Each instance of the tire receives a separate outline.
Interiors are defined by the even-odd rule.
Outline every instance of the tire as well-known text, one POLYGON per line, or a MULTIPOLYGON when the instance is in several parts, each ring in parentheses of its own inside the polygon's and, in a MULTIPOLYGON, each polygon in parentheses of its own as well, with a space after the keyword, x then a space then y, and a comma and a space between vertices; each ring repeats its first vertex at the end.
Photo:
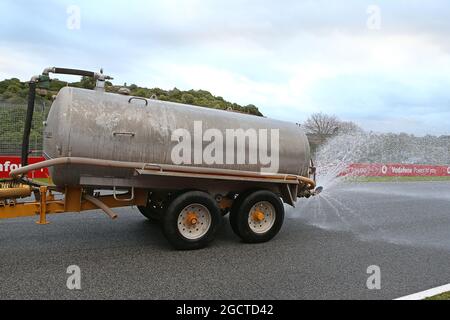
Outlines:
POLYGON ((221 223, 222 218, 219 207, 213 197, 206 193, 201 191, 188 191, 176 197, 169 205, 166 212, 162 217, 162 226, 164 235, 174 248, 181 250, 191 250, 200 249, 205 247, 214 240, 216 234, 221 223))
POLYGON ((230 213, 230 223, 235 234, 241 238, 245 243, 258 243, 267 242, 277 235, 281 228, 284 220, 284 207, 280 198, 272 192, 265 190, 261 190, 242 195, 242 199, 237 199, 236 206, 230 213))
POLYGON ((230 209, 230 215, 229 219, 231 227, 233 231, 237 236, 238 234, 237 224, 237 220, 236 218, 232 218, 232 216, 236 217, 238 215, 238 211, 243 201, 249 195, 258 190, 246 190, 238 195, 236 199, 234 201, 230 209))
POLYGON ((145 216, 150 222, 155 223, 159 223, 161 218, 159 214, 155 209, 150 206, 144 207, 146 206, 139 206, 137 207, 143 216, 145 216))

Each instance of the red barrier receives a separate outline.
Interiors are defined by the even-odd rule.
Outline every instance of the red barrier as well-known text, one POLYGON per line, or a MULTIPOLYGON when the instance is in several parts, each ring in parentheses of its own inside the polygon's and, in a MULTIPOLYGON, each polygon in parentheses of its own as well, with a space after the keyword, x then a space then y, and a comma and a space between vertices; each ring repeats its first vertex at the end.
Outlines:
POLYGON ((341 173, 340 176, 450 176, 450 166, 421 165, 411 164, 368 164, 356 163, 348 166, 348 168, 341 173))
MULTIPOLYGON (((0 178, 9 178, 9 172, 18 168, 22 166, 20 164, 21 162, 21 158, 16 156, 0 156, 0 178)), ((30 178, 45 178, 49 177, 49 173, 46 168, 29 173, 28 176, 30 178)), ((46 159, 43 157, 29 157, 29 164, 40 162, 46 159)))

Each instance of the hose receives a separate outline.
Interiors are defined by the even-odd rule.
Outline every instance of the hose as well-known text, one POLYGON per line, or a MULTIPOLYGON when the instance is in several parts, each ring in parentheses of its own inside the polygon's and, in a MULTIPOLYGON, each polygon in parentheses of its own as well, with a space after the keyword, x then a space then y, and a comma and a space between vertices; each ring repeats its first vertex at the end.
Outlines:
POLYGON ((36 89, 36 81, 30 81, 29 86, 28 103, 26 116, 24 129, 23 134, 22 146, 21 155, 21 163, 22 167, 26 166, 28 165, 29 145, 29 140, 33 118, 34 108, 36 89))
POLYGON ((102 210, 113 220, 117 218, 117 214, 114 213, 111 209, 98 199, 89 195, 83 195, 84 199, 85 199, 93 204, 102 210))
POLYGON ((19 168, 10 172, 10 176, 14 178, 31 171, 58 165, 65 165, 69 164, 84 165, 130 169, 148 169, 160 171, 168 171, 178 173, 188 173, 207 174, 212 176, 217 175, 225 175, 239 177, 257 178, 274 179, 278 179, 286 181, 300 181, 310 189, 314 189, 315 185, 314 180, 301 176, 286 174, 261 174, 257 172, 234 170, 184 166, 157 164, 151 164, 135 162, 129 162, 109 160, 74 157, 62 157, 29 165, 25 167, 19 168))

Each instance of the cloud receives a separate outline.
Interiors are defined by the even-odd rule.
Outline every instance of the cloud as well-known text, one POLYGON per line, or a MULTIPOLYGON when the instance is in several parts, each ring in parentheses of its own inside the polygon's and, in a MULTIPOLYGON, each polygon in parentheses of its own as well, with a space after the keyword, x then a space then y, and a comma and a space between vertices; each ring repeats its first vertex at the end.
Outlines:
POLYGON ((334 1, 286 1, 281 5, 276 1, 114 1, 77 1, 81 11, 81 30, 66 29, 67 7, 72 1, 49 1, 44 7, 40 1, 3 1, 0 16, 0 77, 17 77, 27 79, 47 66, 56 65, 97 70, 102 67, 116 78, 117 83, 124 82, 166 88, 205 89, 241 104, 256 104, 267 116, 290 121, 301 122, 311 113, 321 111, 335 114, 341 118, 356 121, 369 130, 382 131, 404 131, 419 134, 449 134, 447 116, 450 109, 450 41, 447 36, 450 29, 448 14, 450 6, 446 1, 375 1, 381 11, 381 30, 375 31, 367 28, 367 8, 373 1, 350 0, 344 4, 334 1))

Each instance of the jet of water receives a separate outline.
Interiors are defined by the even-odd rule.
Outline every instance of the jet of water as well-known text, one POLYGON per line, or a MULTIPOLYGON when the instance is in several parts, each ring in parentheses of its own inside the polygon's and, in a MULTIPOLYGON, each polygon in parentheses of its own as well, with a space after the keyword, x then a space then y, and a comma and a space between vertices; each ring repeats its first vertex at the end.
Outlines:
MULTIPOLYGON (((322 186, 323 190, 320 194, 309 199, 299 199, 295 209, 289 209, 294 216, 300 217, 310 224, 327 229, 339 229, 365 231, 381 234, 385 232, 371 222, 373 217, 364 210, 370 206, 366 197, 362 197, 361 204, 357 201, 359 193, 375 188, 374 185, 357 183, 348 172, 344 177, 343 172, 353 163, 392 163, 446 165, 450 159, 450 137, 434 137, 430 136, 420 137, 404 134, 382 134, 362 132, 356 132, 338 135, 331 138, 319 148, 313 157, 317 168, 317 185, 322 186)), ((385 192, 392 193, 390 189, 385 192)), ((378 189, 373 191, 379 193, 378 189)))

